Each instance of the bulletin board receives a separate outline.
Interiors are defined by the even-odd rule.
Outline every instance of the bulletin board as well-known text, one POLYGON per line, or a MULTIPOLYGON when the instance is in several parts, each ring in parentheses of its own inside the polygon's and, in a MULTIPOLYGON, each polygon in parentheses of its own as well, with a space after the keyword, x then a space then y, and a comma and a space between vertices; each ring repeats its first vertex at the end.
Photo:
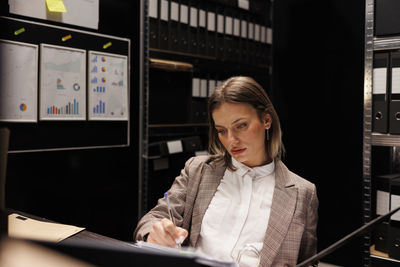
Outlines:
POLYGON ((131 43, 130 39, 42 23, 7 17, 0 17, 0 125, 8 127, 11 131, 9 149, 11 153, 35 151, 129 146, 130 102, 130 51, 131 43))

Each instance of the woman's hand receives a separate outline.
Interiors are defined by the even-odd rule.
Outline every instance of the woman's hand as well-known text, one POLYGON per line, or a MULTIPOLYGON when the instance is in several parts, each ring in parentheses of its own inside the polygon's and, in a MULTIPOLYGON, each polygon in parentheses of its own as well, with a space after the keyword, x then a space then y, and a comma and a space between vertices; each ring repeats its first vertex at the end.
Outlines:
POLYGON ((187 230, 180 227, 176 227, 171 220, 164 218, 153 225, 147 238, 147 242, 165 246, 174 247, 181 244, 186 238, 188 234, 187 230))

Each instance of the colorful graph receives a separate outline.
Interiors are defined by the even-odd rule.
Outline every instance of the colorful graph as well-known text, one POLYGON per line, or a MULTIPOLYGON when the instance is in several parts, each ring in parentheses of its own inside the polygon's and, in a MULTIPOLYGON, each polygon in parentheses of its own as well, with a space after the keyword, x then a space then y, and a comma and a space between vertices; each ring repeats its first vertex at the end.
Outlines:
POLYGON ((47 108, 47 114, 50 115, 50 114, 55 115, 78 115, 79 113, 79 102, 75 99, 74 98, 73 103, 69 102, 67 105, 59 107, 53 105, 48 107, 47 108))
POLYGON ((27 105, 23 103, 21 104, 20 104, 19 108, 22 112, 26 111, 27 107, 27 105))
POLYGON ((73 88, 74 91, 79 91, 80 89, 80 85, 78 83, 74 83, 73 88))
POLYGON ((60 80, 58 77, 57 82, 57 89, 60 90, 61 90, 65 89, 63 85, 62 84, 61 78, 60 80))
POLYGON ((92 90, 94 91, 92 92, 96 92, 103 93, 106 91, 106 87, 104 86, 98 86, 92 90))
POLYGON ((93 108, 93 113, 96 114, 105 114, 105 102, 104 102, 100 100, 98 104, 94 107, 93 108))

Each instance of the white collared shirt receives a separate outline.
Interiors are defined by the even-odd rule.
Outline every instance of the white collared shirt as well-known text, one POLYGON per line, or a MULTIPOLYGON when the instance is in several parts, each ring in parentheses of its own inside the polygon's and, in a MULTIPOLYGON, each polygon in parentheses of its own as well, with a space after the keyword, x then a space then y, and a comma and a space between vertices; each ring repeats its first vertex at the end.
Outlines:
POLYGON ((257 254, 261 251, 263 244, 265 234, 268 224, 271 208, 275 184, 275 165, 274 161, 266 165, 250 168, 232 158, 233 166, 237 168, 236 171, 226 170, 219 186, 207 209, 202 222, 201 230, 196 248, 200 252, 205 254, 213 258, 223 260, 237 260, 239 254, 241 254, 240 266, 257 266, 259 258, 257 254), (250 251, 245 252, 246 248, 250 248, 250 251))

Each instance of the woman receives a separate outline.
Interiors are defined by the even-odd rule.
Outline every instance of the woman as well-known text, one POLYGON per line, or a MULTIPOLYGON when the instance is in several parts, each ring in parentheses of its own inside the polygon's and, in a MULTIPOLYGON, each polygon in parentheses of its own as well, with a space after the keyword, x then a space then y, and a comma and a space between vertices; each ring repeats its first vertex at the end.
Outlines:
POLYGON ((272 103, 260 85, 249 77, 231 77, 215 90, 209 100, 209 146, 210 156, 200 156, 189 159, 181 173, 175 180, 168 193, 176 228, 169 218, 166 199, 160 199, 157 205, 139 221, 135 234, 135 239, 167 246, 175 246, 184 240, 183 245, 190 246, 216 259, 238 261, 241 266, 293 266, 315 254, 317 247, 316 233, 318 201, 314 185, 288 170, 280 159, 284 150, 281 138, 280 122, 272 103))

